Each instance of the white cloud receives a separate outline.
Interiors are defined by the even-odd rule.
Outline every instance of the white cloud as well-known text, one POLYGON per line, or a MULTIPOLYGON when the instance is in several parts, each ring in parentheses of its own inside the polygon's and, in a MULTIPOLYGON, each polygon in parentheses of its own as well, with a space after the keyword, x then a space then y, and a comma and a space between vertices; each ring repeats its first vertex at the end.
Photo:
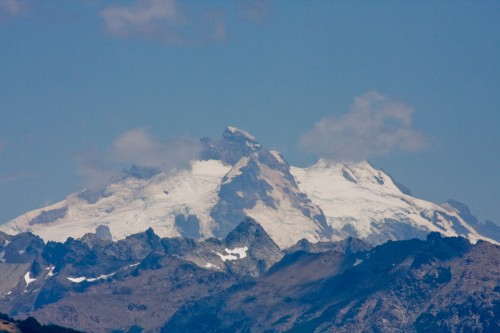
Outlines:
POLYGON ((136 0, 134 4, 129 6, 108 6, 101 11, 101 15, 104 20, 107 30, 115 36, 124 37, 142 36, 161 39, 170 42, 180 42, 181 40, 177 28, 185 23, 183 18, 178 9, 175 0, 136 0))
POLYGON ((109 159, 108 154, 102 153, 95 149, 92 149, 87 151, 76 153, 73 157, 76 163, 76 173, 83 178, 84 186, 91 189, 99 189, 110 183, 111 179, 118 177, 119 173, 116 165, 114 165, 113 161, 109 159))
POLYGON ((0 0, 0 16, 6 15, 7 16, 13 16, 18 15, 25 11, 27 7, 27 6, 24 1, 18 0, 0 0))
POLYGON ((89 188, 96 189, 101 188, 120 175, 122 169, 127 168, 134 164, 139 166, 148 167, 152 167, 161 170, 182 169, 190 167, 190 162, 198 157, 201 147, 200 142, 186 138, 180 138, 165 140, 160 140, 153 137, 145 128, 138 128, 126 132, 117 138, 106 151, 91 150, 75 154, 74 159, 77 163, 76 172, 83 177, 85 186, 89 188))
POLYGON ((349 112, 341 116, 332 116, 324 118, 317 122, 312 129, 301 138, 299 146, 306 151, 330 160, 345 161, 359 161, 387 154, 396 149, 407 151, 418 151, 425 147, 425 137, 412 127, 412 115, 414 110, 403 103, 394 101, 375 91, 371 91, 355 98, 354 102, 349 112))
POLYGON ((201 15, 188 18, 181 11, 176 0, 136 0, 132 5, 114 5, 106 7, 100 13, 104 21, 106 29, 112 35, 123 38, 136 37, 146 38, 174 44, 185 45, 195 45, 221 41, 225 39, 226 35, 226 29, 220 10, 211 9, 203 10, 201 15))
POLYGON ((151 136, 147 130, 143 128, 136 128, 125 133, 117 139, 115 141, 112 146, 112 152, 114 157, 118 160, 126 163, 163 169, 182 168, 189 167, 189 162, 197 157, 201 149, 200 142, 185 138, 181 138, 166 140, 159 140, 151 136))

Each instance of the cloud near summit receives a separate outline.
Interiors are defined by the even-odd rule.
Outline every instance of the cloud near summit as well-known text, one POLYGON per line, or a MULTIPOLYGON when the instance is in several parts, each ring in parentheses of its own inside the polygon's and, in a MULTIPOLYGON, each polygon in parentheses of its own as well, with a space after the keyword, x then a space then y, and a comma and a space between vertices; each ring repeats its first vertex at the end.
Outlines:
POLYGON ((313 128, 302 136, 299 145, 301 149, 307 152, 329 160, 342 161, 362 161, 373 157, 387 155, 393 150, 416 151, 423 149, 426 145, 426 141, 423 135, 412 127, 412 115, 414 110, 405 104, 400 102, 394 101, 376 91, 371 91, 355 98, 350 111, 340 116, 331 116, 323 118, 316 123, 313 128))
POLYGON ((164 140, 160 140, 154 137, 144 128, 137 128, 126 132, 115 140, 112 145, 111 150, 112 156, 118 161, 130 164, 135 164, 143 166, 154 167, 160 169, 185 168, 189 167, 189 162, 196 158, 201 150, 201 146, 199 142, 188 138, 179 138, 164 140))
POLYGON ((114 140, 112 144, 104 151, 100 151, 96 149, 92 149, 73 155, 76 162, 76 170, 79 175, 83 177, 85 186, 89 188, 96 189, 100 188, 106 185, 111 181, 119 176, 122 169, 127 169, 133 164, 145 167, 152 167, 160 170, 185 169, 190 167, 190 162, 197 158, 201 149, 201 145, 199 141, 190 139, 185 137, 162 140, 154 137, 144 128, 135 128, 124 133, 114 140))

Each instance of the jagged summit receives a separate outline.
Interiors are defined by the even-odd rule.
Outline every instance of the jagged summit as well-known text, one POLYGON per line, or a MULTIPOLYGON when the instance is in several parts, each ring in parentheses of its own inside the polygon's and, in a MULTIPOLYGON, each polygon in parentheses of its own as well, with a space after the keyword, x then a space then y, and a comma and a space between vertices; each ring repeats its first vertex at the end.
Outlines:
POLYGON ((458 201, 452 199, 448 199, 446 203, 441 204, 442 207, 448 211, 453 212, 457 214, 464 220, 473 227, 480 233, 485 236, 500 242, 500 226, 495 223, 491 221, 486 221, 482 224, 472 213, 467 205, 458 201))
POLYGON ((225 130, 223 134, 223 137, 229 140, 240 139, 251 141, 258 143, 257 142, 254 136, 251 135, 247 132, 233 126, 228 126, 225 130))
POLYGON ((252 136, 246 132, 230 126, 223 131, 222 139, 216 140, 212 140, 208 138, 203 138, 201 141, 203 148, 200 155, 202 159, 213 159, 220 160, 231 165, 235 165, 241 158, 250 156, 255 153, 263 150, 263 146, 252 136))

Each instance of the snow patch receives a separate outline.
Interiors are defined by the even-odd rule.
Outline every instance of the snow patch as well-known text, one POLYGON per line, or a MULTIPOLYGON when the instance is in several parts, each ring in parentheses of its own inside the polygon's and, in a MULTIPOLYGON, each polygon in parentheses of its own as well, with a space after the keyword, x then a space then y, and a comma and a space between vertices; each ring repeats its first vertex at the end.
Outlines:
POLYGON ((116 274, 116 272, 112 272, 114 273, 100 275, 99 277, 95 278, 80 277, 76 278, 71 277, 67 277, 68 280, 75 283, 80 283, 84 281, 91 282, 93 282, 111 277, 116 274))
POLYGON ((225 251, 226 255, 222 254, 218 252, 215 252, 224 262, 228 260, 230 261, 232 260, 236 260, 245 258, 247 255, 248 248, 249 247, 245 246, 244 247, 231 249, 225 248, 225 251))
POLYGON ((4 259, 5 253, 5 251, 1 251, 3 252, 0 252, 0 261, 1 263, 5 263, 6 261, 5 257, 4 259))
POLYGON ((280 164, 286 164, 282 156, 278 151, 270 150, 269 152, 273 155, 280 164))
POLYGON ((75 283, 80 283, 86 280, 86 278, 84 277, 72 278, 74 277, 67 277, 68 280, 75 283))
POLYGON ((202 267, 209 268, 213 268, 220 269, 218 266, 211 263, 207 263, 202 267))
POLYGON ((356 259, 354 265, 353 263, 353 267, 357 266, 363 262, 363 260, 361 259, 356 259))
POLYGON ((100 277, 94 278, 86 278, 87 282, 93 282, 99 280, 106 279, 110 277, 111 277, 117 273, 115 272, 113 272, 113 273, 105 275, 104 274, 99 276, 100 277))
POLYGON ((24 275, 24 279, 26 283, 26 289, 29 285, 29 284, 37 280, 30 277, 30 273, 29 271, 24 275))
POLYGON ((248 251, 248 247, 246 246, 240 248, 236 248, 232 250, 231 250, 227 248, 225 250, 226 253, 231 254, 236 254, 238 255, 240 259, 244 258, 247 256, 246 252, 248 251))
POLYGON ((258 143, 247 142, 249 141, 245 142, 246 146, 247 146, 253 150, 257 150, 256 149, 261 147, 262 146, 258 143))
POLYGON ((232 179, 242 174, 241 169, 240 171, 241 168, 246 166, 250 158, 246 157, 242 157, 231 169, 225 176, 225 180, 223 184, 229 183, 232 179))
POLYGON ((228 130, 232 133, 234 134, 237 133, 241 134, 248 139, 253 140, 251 141, 256 141, 255 137, 254 137, 247 132, 243 130, 237 128, 233 126, 228 126, 227 129, 228 130))
POLYGON ((49 266, 51 267, 47 267, 47 269, 50 269, 46 277, 46 279, 47 279, 55 275, 53 272, 55 268, 55 266, 49 266))

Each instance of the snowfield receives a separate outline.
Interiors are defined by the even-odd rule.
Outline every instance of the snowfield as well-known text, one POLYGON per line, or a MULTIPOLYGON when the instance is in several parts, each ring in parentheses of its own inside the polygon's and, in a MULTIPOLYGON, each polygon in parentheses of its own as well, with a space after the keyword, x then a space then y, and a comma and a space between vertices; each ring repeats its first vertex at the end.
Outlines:
POLYGON ((94 203, 89 203, 75 194, 70 195, 67 199, 53 205, 27 213, 5 224, 0 226, 0 230, 10 234, 15 234, 25 231, 33 232, 45 240, 51 240, 63 242, 69 237, 79 238, 88 233, 93 233, 99 225, 104 225, 109 227, 114 240, 122 239, 129 235, 143 231, 150 227, 159 235, 163 237, 170 237, 181 236, 174 223, 176 215, 195 215, 199 219, 202 235, 210 238, 212 226, 214 222, 210 216, 210 210, 215 204, 217 200, 217 191, 221 178, 232 168, 219 161, 193 161, 191 170, 183 170, 160 173, 147 180, 130 177, 109 185, 106 189, 107 195, 94 203), (60 209, 67 207, 66 216, 46 224, 33 224, 32 220, 44 212, 60 209))

